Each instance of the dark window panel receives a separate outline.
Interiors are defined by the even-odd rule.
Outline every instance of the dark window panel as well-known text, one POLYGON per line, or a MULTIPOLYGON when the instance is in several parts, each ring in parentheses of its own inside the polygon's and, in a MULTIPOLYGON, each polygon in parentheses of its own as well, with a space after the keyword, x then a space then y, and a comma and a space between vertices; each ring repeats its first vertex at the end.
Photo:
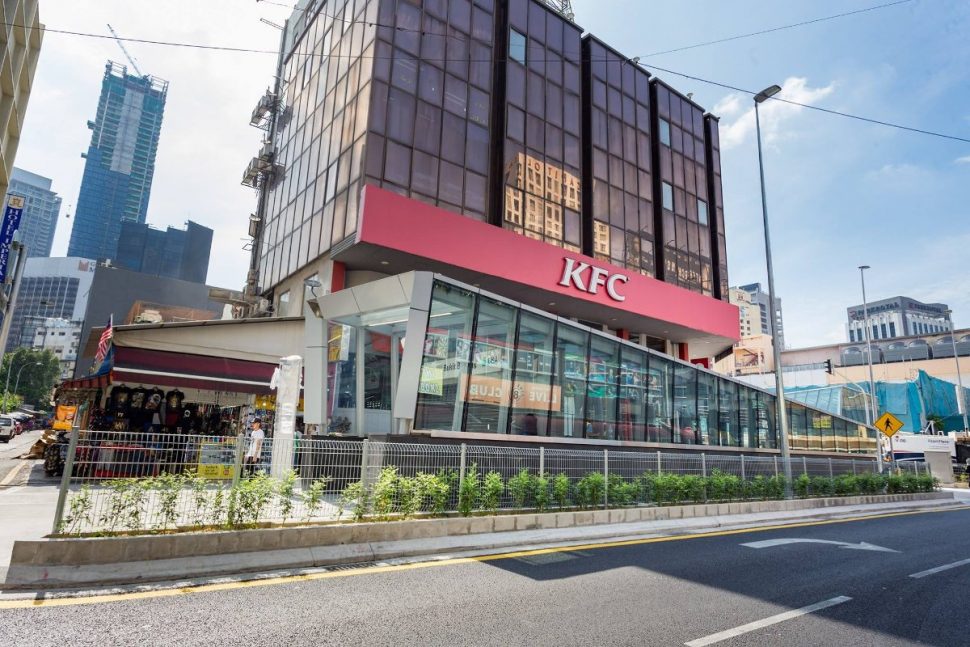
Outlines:
POLYGON ((468 87, 466 83, 460 79, 449 74, 445 79, 444 105, 445 109, 457 115, 464 117, 467 112, 467 97, 468 87))
POLYGON ((438 176, 438 158, 419 151, 414 151, 412 157, 412 188, 426 195, 434 196, 437 192, 438 176))
POLYGON ((471 59, 469 77, 471 84, 485 90, 491 90, 491 85, 492 59, 490 47, 474 41, 471 46, 471 59))
POLYGON ((464 180, 463 179, 463 172, 461 167, 441 160, 440 165, 440 179, 438 187, 438 198, 443 201, 458 204, 462 202, 464 180))
POLYGON ((493 23, 491 14, 475 6, 472 16, 472 36, 483 41, 490 42, 494 39, 493 28, 493 23))
POLYGON ((406 144, 411 144, 413 136, 415 101, 414 97, 396 88, 391 88, 388 99, 387 122, 387 136, 406 144))
POLYGON ((507 133, 509 137, 520 143, 525 143, 525 115, 521 110, 510 105, 507 110, 507 133))
POLYGON ((416 116, 415 141, 415 147, 436 156, 440 153, 441 109, 419 100, 418 102, 416 116))
POLYGON ((449 5, 450 9, 449 16, 449 23, 453 26, 459 29, 466 34, 470 33, 471 9, 471 3, 467 0, 449 0, 449 5))
POLYGON ((485 213, 486 195, 486 181, 485 177, 470 171, 465 171, 465 207, 471 210, 476 214, 481 215, 485 213))
POLYGON ((526 73, 525 69, 516 65, 509 65, 506 70, 507 76, 507 100, 512 104, 524 109, 526 105, 526 73))
POLYGON ((420 66, 420 73, 419 96, 426 101, 437 106, 442 106, 444 76, 442 71, 434 67, 428 63, 422 62, 420 66))
POLYGON ((487 129, 472 123, 468 123, 467 128, 466 151, 466 163, 467 167, 480 173, 484 174, 487 172, 489 156, 488 153, 488 143, 489 141, 487 129))
POLYGON ((456 164, 464 166, 464 145, 466 134, 466 123, 464 119, 450 113, 444 112, 442 118, 442 144, 441 149, 443 158, 456 164))

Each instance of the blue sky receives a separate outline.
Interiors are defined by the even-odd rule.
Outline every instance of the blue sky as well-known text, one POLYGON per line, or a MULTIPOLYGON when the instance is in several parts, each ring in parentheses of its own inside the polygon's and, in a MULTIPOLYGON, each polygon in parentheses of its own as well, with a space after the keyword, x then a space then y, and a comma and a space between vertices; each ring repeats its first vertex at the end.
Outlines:
MULTIPOLYGON (((796 347, 844 340, 845 307, 862 302, 857 265, 868 264, 867 294, 873 300, 899 294, 951 304, 957 327, 970 327, 970 144, 943 140, 777 104, 762 109, 762 126, 766 136, 766 180, 777 290, 783 301, 787 344, 796 347)), ((777 82, 789 99, 970 139, 970 3, 946 0, 919 0, 880 10, 742 40, 647 58, 645 54, 882 4, 879 0, 788 2, 739 1, 647 2, 632 0, 574 0, 577 23, 650 68, 650 64, 756 91, 777 82)), ((662 72, 655 73, 721 117, 729 269, 732 285, 766 279, 756 151, 750 97, 662 72)))
MULTIPOLYGON (((773 103, 761 112, 767 141, 766 170, 778 293, 783 299, 788 345, 802 346, 843 340, 845 308, 861 301, 857 265, 868 264, 867 285, 871 300, 900 294, 952 304, 958 327, 970 327, 970 145, 918 135, 773 103)), ((628 55, 659 66, 756 90, 778 82, 789 99, 970 138, 970 4, 959 0, 916 0, 899 6, 766 35, 649 58, 648 53, 881 4, 880 0, 789 2, 693 0, 689 2, 649 2, 645 0, 573 0, 577 23, 628 55)), ((128 45, 142 69, 171 82, 148 220, 162 226, 194 219, 217 230, 208 282, 238 289, 249 254, 242 249, 249 214, 255 207, 255 193, 239 185, 242 170, 259 145, 259 132, 248 125, 248 114, 271 78, 273 56, 177 49, 133 43, 128 45)), ((89 132, 83 124, 94 116, 105 59, 123 60, 115 42, 47 34, 16 162, 20 167, 51 177, 66 206, 76 203, 89 132)), ((165 4, 123 0, 78 0, 41 3, 41 20, 52 28, 105 33, 108 21, 124 36, 264 48, 276 48, 279 33, 258 20, 282 21, 286 8, 250 0, 173 0, 165 4)), ((749 97, 663 72, 657 74, 722 118, 723 165, 731 283, 762 282, 765 278, 756 151, 752 132, 749 97)), ((71 221, 62 219, 53 253, 65 253, 71 221)))

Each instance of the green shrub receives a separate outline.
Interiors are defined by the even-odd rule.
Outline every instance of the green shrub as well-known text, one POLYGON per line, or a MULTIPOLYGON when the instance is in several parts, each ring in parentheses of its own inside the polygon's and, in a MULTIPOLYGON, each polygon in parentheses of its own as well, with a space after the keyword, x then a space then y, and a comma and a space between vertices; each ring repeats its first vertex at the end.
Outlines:
MULTIPOLYGON (((184 478, 180 475, 163 473, 157 477, 144 479, 132 479, 130 494, 138 498, 140 492, 143 496, 149 488, 158 492, 158 526, 163 529, 178 526, 178 503, 184 482, 184 478)), ((139 502, 132 500, 129 504, 129 511, 136 515, 129 519, 129 530, 137 530, 142 528, 140 515, 136 510, 139 506, 139 502)))
POLYGON ((708 500, 719 501, 728 501, 736 499, 740 497, 742 493, 742 486, 741 479, 737 476, 726 473, 718 469, 713 469, 707 480, 707 496, 708 500))
POLYGON ((505 489, 505 485, 500 473, 494 470, 488 472, 484 478, 479 500, 479 507, 484 510, 493 514, 497 511, 501 497, 505 489))
POLYGON ((330 476, 314 480, 307 488, 301 490, 300 497, 304 506, 304 520, 308 521, 317 514, 322 504, 324 495, 331 480, 330 476))
POLYGON ((926 474, 918 476, 919 491, 924 492, 933 492, 939 486, 939 482, 931 475, 926 474))
POLYGON ((858 494, 861 490, 858 478, 855 475, 844 474, 835 478, 834 485, 834 493, 838 496, 849 496, 858 494))
POLYGON ((705 501, 706 497, 706 479, 700 476, 694 475, 685 475, 681 477, 681 486, 682 500, 689 501, 696 503, 701 503, 705 501))
POLYGON ((390 466, 382 469, 373 487, 371 495, 372 501, 372 509, 375 516, 380 520, 386 520, 396 510, 398 477, 396 467, 390 466))
POLYGON ((570 495, 571 485, 568 476, 563 473, 559 473, 553 480, 552 488, 553 490, 553 497, 560 510, 564 509, 570 504, 570 495))
POLYGON ((364 486, 363 481, 358 481, 347 486, 341 493, 338 500, 338 518, 342 517, 344 510, 351 510, 353 521, 362 521, 370 512, 372 499, 370 489, 364 486))
POLYGON ((423 499, 419 480, 415 477, 411 477, 397 476, 396 488, 400 515, 405 519, 413 517, 420 510, 423 499))
POLYGON ((901 493, 905 491, 904 486, 903 476, 899 474, 892 474, 887 477, 887 493, 892 494, 901 493))
POLYGON ((793 488, 795 495, 799 497, 809 497, 811 490, 811 479, 808 475, 803 473, 793 480, 793 488))
POLYGON ((285 476, 276 483, 276 494, 280 503, 280 513, 282 517, 282 522, 285 523, 292 513, 294 502, 294 494, 295 486, 298 476, 296 471, 290 470, 285 476))
POLYGON ((784 498, 786 480, 784 476, 778 475, 779 476, 769 477, 766 484, 768 496, 771 499, 780 499, 784 498))
POLYGON ((637 493, 637 498, 639 502, 646 503, 651 503, 655 502, 655 489, 656 473, 652 472, 644 472, 641 476, 636 479, 637 493))
POLYGON ((818 476, 811 478, 810 491, 813 496, 829 496, 833 495, 835 490, 834 479, 827 477, 818 476))
POLYGON ((604 502, 604 496, 606 488, 606 480, 603 474, 599 472, 592 472, 587 474, 577 483, 576 490, 576 496, 578 505, 584 508, 601 507, 604 502))
POLYGON ((477 464, 473 463, 466 471, 464 479, 459 485, 458 500, 458 511, 463 516, 470 516, 475 508, 475 504, 478 498, 479 486, 479 477, 477 464))
POLYGON ((628 506, 636 503, 639 489, 636 481, 627 481, 619 475, 611 474, 608 479, 608 502, 611 507, 617 507, 628 506))
POLYGON ((863 494, 881 494, 885 489, 887 484, 885 476, 881 474, 867 472, 856 476, 856 481, 859 492, 863 494))
POLYGON ((531 479, 530 488, 537 512, 542 512, 546 510, 550 507, 551 499, 550 487, 551 483, 548 474, 543 473, 535 476, 531 479))
POLYGON ((511 497, 514 509, 524 509, 528 500, 532 487, 532 479, 528 469, 523 468, 515 475, 509 478, 507 484, 508 492, 511 497))
POLYGON ((438 475, 420 472, 415 477, 419 488, 422 506, 434 515, 442 515, 449 501, 452 489, 451 480, 448 476, 443 476, 440 471, 438 475))
POLYGON ((655 499, 658 504, 678 504, 685 498, 686 494, 683 483, 678 475, 662 473, 657 475, 654 481, 655 489, 655 499))

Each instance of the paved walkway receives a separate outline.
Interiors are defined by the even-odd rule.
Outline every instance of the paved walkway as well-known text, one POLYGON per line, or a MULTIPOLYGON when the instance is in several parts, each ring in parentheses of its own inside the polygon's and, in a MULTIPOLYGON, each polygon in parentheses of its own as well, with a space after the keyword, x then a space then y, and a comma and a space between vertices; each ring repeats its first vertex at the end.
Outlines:
POLYGON ((22 461, 26 466, 20 469, 9 485, 0 488, 0 582, 5 579, 13 545, 16 540, 40 539, 51 531, 58 493, 59 479, 45 476, 42 460, 22 461))

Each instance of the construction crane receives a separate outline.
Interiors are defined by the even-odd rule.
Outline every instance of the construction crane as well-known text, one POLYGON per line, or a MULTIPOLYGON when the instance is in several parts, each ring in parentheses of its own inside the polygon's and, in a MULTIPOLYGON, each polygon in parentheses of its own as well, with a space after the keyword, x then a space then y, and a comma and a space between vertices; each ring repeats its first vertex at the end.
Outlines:
POLYGON ((108 29, 134 70, 138 76, 144 76, 137 66, 136 62, 125 47, 120 36, 115 31, 110 24, 107 24, 108 29))

